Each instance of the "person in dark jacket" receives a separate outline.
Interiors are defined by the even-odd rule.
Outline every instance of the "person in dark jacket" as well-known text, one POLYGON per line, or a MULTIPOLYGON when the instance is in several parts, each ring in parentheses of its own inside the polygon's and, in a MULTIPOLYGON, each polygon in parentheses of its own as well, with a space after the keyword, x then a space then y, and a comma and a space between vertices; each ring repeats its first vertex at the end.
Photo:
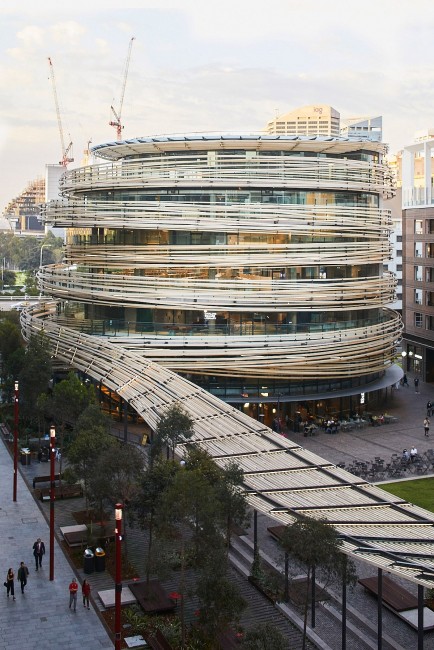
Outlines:
POLYGON ((24 589, 27 583, 27 576, 29 575, 29 571, 28 568, 23 561, 22 561, 19 568, 17 573, 17 577, 21 585, 21 593, 24 594, 24 589))
POLYGON ((5 582, 7 590, 7 598, 11 594, 13 598, 13 600, 15 600, 14 589, 14 580, 15 576, 14 572, 12 568, 9 568, 9 569, 7 573, 6 582, 5 582))
POLYGON ((90 584, 88 583, 86 579, 83 581, 82 588, 83 605, 85 608, 87 604, 87 609, 90 609, 89 603, 89 599, 91 588, 90 584))
POLYGON ((34 543, 33 548, 33 554, 35 558, 36 568, 36 572, 42 565, 42 558, 45 553, 45 546, 43 541, 41 541, 41 538, 38 538, 36 542, 34 543))

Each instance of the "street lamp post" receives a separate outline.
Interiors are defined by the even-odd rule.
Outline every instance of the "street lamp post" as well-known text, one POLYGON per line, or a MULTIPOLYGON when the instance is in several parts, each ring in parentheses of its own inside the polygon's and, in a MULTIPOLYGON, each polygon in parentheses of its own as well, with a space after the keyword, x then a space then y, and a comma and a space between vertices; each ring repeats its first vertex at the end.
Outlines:
MULTIPOLYGON (((52 245, 53 244, 45 243, 45 244, 43 243, 40 248, 40 260, 39 269, 41 269, 42 265, 43 253, 43 249, 46 247, 51 247, 52 245)), ((40 290, 39 298, 43 297, 42 296, 42 293, 40 290)))
POLYGON ((280 413, 280 399, 283 393, 277 392, 277 421, 278 425, 277 428, 279 433, 282 433, 282 429, 283 429, 281 422, 280 413))
POLYGON ((55 458, 56 432, 53 424, 50 428, 50 555, 49 578, 50 582, 54 580, 54 512, 55 490, 55 458))
POLYGON ((13 446, 14 452, 14 458, 13 481, 13 501, 16 502, 17 500, 17 484, 18 462, 18 420, 19 398, 19 386, 18 381, 15 381, 14 388, 14 442, 13 446))
POLYGON ((122 504, 118 503, 115 506, 115 519, 116 523, 115 534, 115 555, 116 559, 115 576, 115 650, 121 650, 121 595, 122 591, 121 562, 122 521, 122 504))
POLYGON ((41 245, 40 250, 40 265, 38 266, 42 267, 43 249, 46 247, 51 247, 52 245, 53 244, 45 243, 41 245))

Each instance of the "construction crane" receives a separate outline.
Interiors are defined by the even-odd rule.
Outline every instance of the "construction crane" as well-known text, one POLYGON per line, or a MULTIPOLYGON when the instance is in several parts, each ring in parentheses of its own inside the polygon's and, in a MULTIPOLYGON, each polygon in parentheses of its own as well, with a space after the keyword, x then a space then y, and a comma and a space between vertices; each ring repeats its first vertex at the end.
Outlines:
POLYGON ((72 149, 72 140, 68 145, 65 149, 65 147, 63 131, 58 101, 55 79, 54 72, 54 67, 52 61, 50 57, 48 57, 49 66, 54 98, 58 124, 59 131, 60 135, 62 152, 62 160, 58 163, 66 168, 69 162, 73 162, 74 158, 68 156, 68 155, 72 149))
POLYGON ((123 83, 118 111, 116 111, 112 104, 111 109, 115 119, 109 122, 109 125, 115 127, 117 132, 117 141, 121 140, 122 130, 124 128, 121 122, 121 117, 123 102, 124 98, 130 60, 132 47, 135 37, 132 37, 129 43, 128 53, 125 64, 123 79, 123 83))

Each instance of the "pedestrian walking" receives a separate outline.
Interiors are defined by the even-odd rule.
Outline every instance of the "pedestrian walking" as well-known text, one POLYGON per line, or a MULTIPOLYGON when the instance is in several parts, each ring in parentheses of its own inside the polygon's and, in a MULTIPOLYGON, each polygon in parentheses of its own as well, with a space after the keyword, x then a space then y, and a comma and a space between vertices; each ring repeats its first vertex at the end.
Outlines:
POLYGON ((432 410, 433 406, 430 400, 428 400, 427 405, 427 417, 431 417, 432 413, 432 410))
POLYGON ((87 609, 90 609, 89 602, 89 598, 91 590, 91 586, 87 581, 86 579, 83 581, 82 588, 83 605, 85 608, 87 604, 87 609))
POLYGON ((14 572, 12 568, 9 568, 8 572, 7 573, 5 585, 7 590, 7 598, 11 594, 13 598, 13 600, 15 600, 14 589, 14 579, 15 577, 14 572))
POLYGON ((418 393, 419 393, 419 388, 418 390, 419 383, 419 379, 420 378, 416 377, 414 379, 415 392, 418 393))
POLYGON ((21 587, 21 593, 24 594, 24 589, 27 583, 27 578, 29 574, 29 572, 28 568, 23 561, 21 561, 20 566, 17 573, 17 577, 20 583, 21 587))
POLYGON ((36 570, 38 572, 38 568, 42 567, 42 558, 45 553, 45 546, 43 541, 41 541, 41 538, 38 538, 36 542, 34 543, 33 548, 33 554, 35 558, 36 570))
POLYGON ((69 592, 70 598, 69 603, 69 607, 70 609, 73 605, 73 610, 76 611, 77 595, 78 589, 78 585, 75 579, 74 577, 69 585, 69 592))
POLYGON ((424 426, 424 434, 426 437, 430 437, 429 436, 430 420, 426 417, 423 424, 424 426))
POLYGON ((407 386, 408 388, 408 381, 407 376, 405 373, 402 380, 403 386, 407 386))

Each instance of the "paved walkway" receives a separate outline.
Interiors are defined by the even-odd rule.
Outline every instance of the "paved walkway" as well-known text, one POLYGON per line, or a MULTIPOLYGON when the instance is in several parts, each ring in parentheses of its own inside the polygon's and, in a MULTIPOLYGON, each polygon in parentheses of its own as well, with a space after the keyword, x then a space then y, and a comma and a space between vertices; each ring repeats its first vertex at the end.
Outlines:
MULTIPOLYGON (((377 456, 389 460, 393 453, 401 454, 404 448, 410 450, 414 444, 420 453, 434 447, 434 416, 431 420, 431 428, 430 437, 425 437, 423 423, 426 413, 426 405, 428 400, 434 401, 434 385, 420 382, 416 394, 413 382, 413 376, 408 375, 409 385, 393 391, 392 395, 384 407, 384 411, 399 418, 397 422, 376 427, 369 426, 363 429, 332 435, 322 432, 313 437, 306 437, 302 434, 289 432, 288 437, 303 447, 336 464, 341 462, 350 463, 355 460, 364 461, 372 460, 377 456)), ((367 409, 377 415, 381 413, 380 408, 372 409, 368 404, 367 409)))
POLYGON ((26 563, 30 572, 25 594, 21 594, 19 583, 15 583, 15 602, 11 597, 7 598, 5 587, 0 600, 0 650, 78 650, 84 648, 91 650, 113 648, 113 644, 95 611, 84 609, 79 598, 76 613, 69 609, 68 586, 74 573, 59 546, 55 542, 55 581, 49 581, 49 527, 38 506, 18 472, 17 502, 13 503, 13 462, 4 444, 0 442, 0 526, 2 543, 0 547, 0 564, 4 582, 9 567, 13 568, 16 574, 21 560, 26 563), (35 573, 32 546, 38 536, 45 541, 46 549, 42 569, 35 573))

